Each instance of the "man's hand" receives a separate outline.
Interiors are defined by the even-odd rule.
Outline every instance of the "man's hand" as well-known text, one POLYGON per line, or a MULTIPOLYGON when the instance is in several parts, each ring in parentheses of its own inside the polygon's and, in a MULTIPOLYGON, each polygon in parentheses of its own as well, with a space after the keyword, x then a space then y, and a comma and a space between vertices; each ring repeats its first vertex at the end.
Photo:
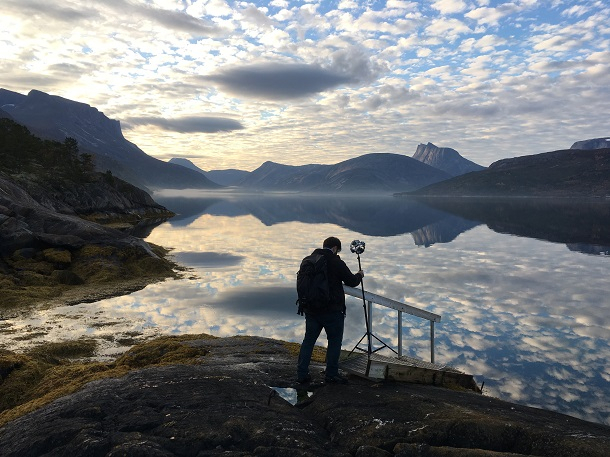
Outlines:
POLYGON ((365 277, 364 276, 364 274, 363 270, 360 270, 356 273, 360 274, 361 278, 365 277))

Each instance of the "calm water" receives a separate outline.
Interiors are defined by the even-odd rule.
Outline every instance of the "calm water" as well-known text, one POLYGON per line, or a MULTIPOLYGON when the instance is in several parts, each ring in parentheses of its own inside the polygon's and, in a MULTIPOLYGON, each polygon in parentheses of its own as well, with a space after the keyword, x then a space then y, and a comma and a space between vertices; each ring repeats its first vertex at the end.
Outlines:
MULTIPOLYGON (((436 325, 436 361, 474 374, 478 383, 485 382, 485 394, 511 401, 553 410, 610 425, 610 285, 606 278, 610 267, 609 202, 576 208, 558 203, 498 202, 437 203, 436 208, 397 198, 345 198, 336 200, 286 196, 241 198, 231 196, 187 198, 163 194, 154 197, 180 215, 156 227, 147 237, 150 242, 173 248, 176 261, 192 268, 196 278, 163 282, 127 296, 77 306, 35 310, 20 319, 10 317, 0 322, 0 347, 18 349, 38 342, 92 336, 103 341, 102 357, 114 355, 136 342, 155 334, 210 333, 218 336, 257 335, 301 342, 304 320, 296 314, 294 283, 299 261, 329 235, 337 236, 344 242, 343 258, 355 272, 358 258, 347 249, 352 239, 366 241, 366 250, 361 257, 367 290, 442 315, 442 321, 436 325)), ((415 318, 403 318, 403 345, 406 352, 429 361, 429 323, 415 318)), ((362 302, 349 297, 344 348, 351 349, 365 333, 362 302)), ((396 313, 376 306, 373 321, 373 333, 396 346, 396 313)))

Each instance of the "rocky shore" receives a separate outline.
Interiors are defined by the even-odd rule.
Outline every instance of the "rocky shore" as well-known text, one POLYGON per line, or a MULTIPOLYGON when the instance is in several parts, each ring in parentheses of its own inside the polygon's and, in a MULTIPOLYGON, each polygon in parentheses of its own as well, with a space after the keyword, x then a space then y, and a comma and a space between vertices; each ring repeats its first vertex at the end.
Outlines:
POLYGON ((205 335, 161 338, 135 347, 111 364, 81 364, 55 360, 42 377, 25 390, 21 386, 33 369, 32 358, 7 352, 0 355, 0 398, 5 398, 0 416, 0 438, 3 456, 221 456, 494 457, 541 456, 556 457, 605 457, 610 455, 610 427, 539 409, 521 406, 472 392, 450 390, 438 387, 392 382, 377 383, 352 377, 348 385, 327 385, 322 382, 323 353, 318 353, 311 385, 294 384, 294 370, 298 345, 259 337, 216 338, 205 335))
MULTIPOLYGON (((69 199, 52 198, 51 192, 46 193, 37 185, 34 191, 0 173, 0 287, 2 291, 1 309, 11 309, 51 301, 66 303, 90 301, 122 294, 145 287, 149 283, 176 276, 176 265, 166 259, 167 250, 151 245, 125 231, 102 225, 90 219, 124 220, 131 226, 149 216, 158 218, 169 217, 171 213, 156 203, 145 193, 134 188, 130 195, 124 191, 111 193, 105 185, 91 186, 80 198, 88 201, 86 213, 69 199)), ((75 202, 80 200, 68 193, 75 202)))

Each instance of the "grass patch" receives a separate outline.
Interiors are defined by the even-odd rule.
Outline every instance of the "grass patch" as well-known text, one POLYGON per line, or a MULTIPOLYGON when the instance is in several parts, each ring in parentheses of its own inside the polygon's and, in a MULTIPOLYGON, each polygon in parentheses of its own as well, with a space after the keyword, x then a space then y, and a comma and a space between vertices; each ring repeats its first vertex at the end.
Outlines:
POLYGON ((90 362, 76 362, 72 359, 93 355, 96 346, 94 341, 86 339, 56 343, 49 343, 33 349, 23 355, 7 351, 0 351, 0 426, 49 403, 58 398, 75 392, 91 381, 113 377, 120 377, 137 368, 164 365, 201 363, 201 358, 208 353, 207 349, 194 347, 186 343, 193 340, 216 338, 206 334, 198 335, 166 336, 135 346, 112 363, 90 362))
MULTIPOLYGON (((321 363, 325 363, 326 359, 326 348, 315 345, 313 351, 311 360, 317 362, 321 363)), ((297 343, 287 342, 283 342, 283 345, 287 348, 291 355, 298 358, 299 353, 301 344, 297 343)))

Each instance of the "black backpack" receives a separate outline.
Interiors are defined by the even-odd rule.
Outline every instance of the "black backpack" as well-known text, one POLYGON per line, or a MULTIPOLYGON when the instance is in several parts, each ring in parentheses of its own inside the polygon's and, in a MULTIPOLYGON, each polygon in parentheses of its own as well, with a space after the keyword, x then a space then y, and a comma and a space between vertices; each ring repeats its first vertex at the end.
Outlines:
POLYGON ((298 298, 296 302, 298 309, 297 313, 303 315, 304 311, 315 312, 319 312, 327 309, 330 302, 327 261, 326 257, 322 254, 314 254, 304 257, 297 273, 297 279, 296 283, 298 298))

